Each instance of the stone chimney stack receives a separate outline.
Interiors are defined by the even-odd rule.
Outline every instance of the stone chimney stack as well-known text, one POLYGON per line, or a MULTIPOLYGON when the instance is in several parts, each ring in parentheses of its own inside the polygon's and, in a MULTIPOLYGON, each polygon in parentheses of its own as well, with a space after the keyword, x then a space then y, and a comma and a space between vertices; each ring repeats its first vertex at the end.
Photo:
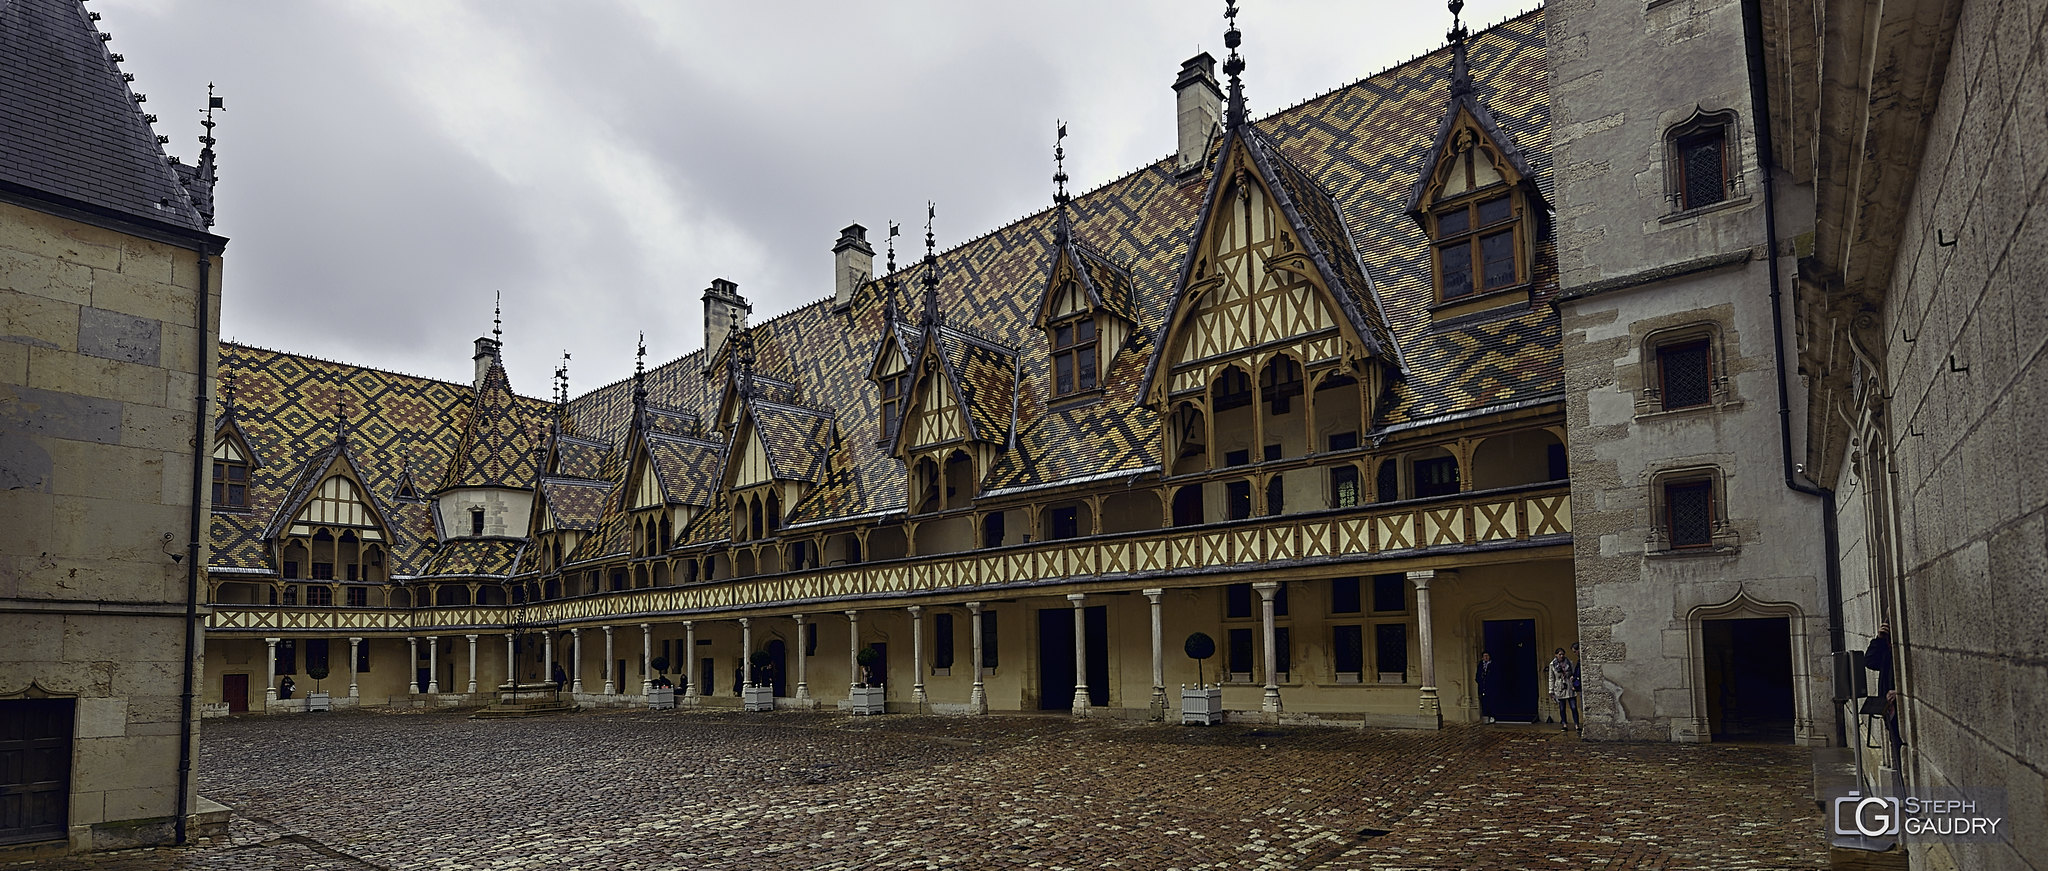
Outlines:
POLYGON ((491 366, 498 361, 500 344, 497 339, 481 337, 475 340, 475 351, 473 356, 474 368, 474 386, 481 387, 491 366))
POLYGON ((1176 166, 1177 172, 1186 173, 1199 168, 1205 159, 1209 143, 1219 130, 1222 116, 1222 93, 1215 76, 1216 60, 1205 52, 1185 61, 1174 86, 1177 98, 1178 152, 1176 166))
POLYGON ((835 263, 835 311, 845 309, 850 305, 853 293, 872 276, 873 250, 866 240, 866 228, 856 223, 843 229, 840 237, 833 247, 835 263))
POLYGON ((717 354, 731 333, 746 327, 747 317, 751 312, 751 305, 739 294, 735 283, 725 279, 714 279, 703 295, 705 311, 704 322, 705 345, 708 358, 717 354))

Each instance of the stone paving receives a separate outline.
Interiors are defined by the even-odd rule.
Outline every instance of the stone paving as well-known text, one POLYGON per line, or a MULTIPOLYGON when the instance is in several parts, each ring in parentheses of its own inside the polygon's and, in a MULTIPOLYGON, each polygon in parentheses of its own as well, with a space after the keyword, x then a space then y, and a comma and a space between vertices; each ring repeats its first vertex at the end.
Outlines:
POLYGON ((1434 733, 1229 725, 1202 729, 1031 716, 862 718, 815 712, 612 711, 527 720, 473 721, 456 714, 360 712, 209 721, 202 734, 202 793, 236 811, 228 836, 185 848, 130 851, 43 861, 47 871, 168 871, 172 869, 1008 869, 1531 869, 1820 868, 1827 863, 1818 807, 1808 798, 1809 751, 1791 747, 1592 744, 1536 727, 1452 727, 1434 733))

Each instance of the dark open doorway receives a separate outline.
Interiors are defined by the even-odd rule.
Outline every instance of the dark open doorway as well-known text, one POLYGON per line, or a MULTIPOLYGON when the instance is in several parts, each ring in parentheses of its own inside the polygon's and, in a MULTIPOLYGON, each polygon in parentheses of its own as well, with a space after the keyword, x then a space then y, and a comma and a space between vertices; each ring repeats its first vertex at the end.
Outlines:
POLYGON ((67 835, 75 699, 23 699, 0 701, 0 845, 60 839, 67 835))
MULTIPOLYGON (((1048 608, 1039 610, 1040 693, 1039 708, 1045 710, 1072 710, 1075 690, 1075 649, 1073 608, 1048 608)), ((1106 606, 1093 606, 1082 609, 1087 660, 1087 680, 1091 707, 1107 707, 1109 700, 1109 675, 1106 606)))
POLYGON ((1791 743, 1794 737, 1794 706, 1789 619, 1782 617, 1770 618, 1714 619, 1702 621, 1702 650, 1704 657, 1704 683, 1711 738, 1716 741, 1749 741, 1791 743))
POLYGON ((788 696, 785 674, 786 662, 786 645, 782 639, 772 639, 765 648, 771 659, 765 670, 764 678, 773 685, 773 696, 784 697, 788 696))
POLYGON ((1540 685, 1533 619, 1485 621, 1483 627, 1484 651, 1491 654, 1498 672, 1491 704, 1496 720, 1516 722, 1534 722, 1537 718, 1540 685))

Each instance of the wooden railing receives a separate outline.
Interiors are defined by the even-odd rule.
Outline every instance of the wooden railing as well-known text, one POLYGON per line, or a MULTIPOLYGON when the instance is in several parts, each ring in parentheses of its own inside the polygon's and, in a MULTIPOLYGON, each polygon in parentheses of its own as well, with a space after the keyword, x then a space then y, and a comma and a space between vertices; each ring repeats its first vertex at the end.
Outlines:
POLYGON ((776 606, 1040 585, 1244 572, 1262 568, 1436 552, 1553 545, 1570 540, 1570 492, 1562 483, 1552 483, 1355 508, 1082 538, 697 583, 691 585, 602 593, 524 605, 395 609, 285 607, 215 604, 208 620, 208 630, 232 632, 362 632, 380 634, 503 628, 520 611, 524 620, 557 623, 624 621, 665 615, 748 610, 776 606))

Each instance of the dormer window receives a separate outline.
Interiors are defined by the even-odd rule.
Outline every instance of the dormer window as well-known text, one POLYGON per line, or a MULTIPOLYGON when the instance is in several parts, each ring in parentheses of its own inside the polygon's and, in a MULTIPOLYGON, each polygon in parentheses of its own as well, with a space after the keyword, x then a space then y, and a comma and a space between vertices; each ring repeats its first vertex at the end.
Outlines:
POLYGON ((1466 198, 1433 213, 1437 273, 1440 302, 1453 302, 1467 297, 1513 287, 1524 282, 1519 254, 1521 223, 1512 192, 1500 191, 1495 196, 1466 198))
POLYGON ((880 377, 881 405, 881 433, 884 439, 892 438, 900 424, 909 389, 909 373, 904 371, 880 377))
POLYGON ((223 438, 217 443, 213 453, 214 462, 213 469, 212 500, 215 509, 239 509, 248 507, 247 493, 250 464, 246 455, 232 438, 223 438))
POLYGON ((1078 318, 1054 324, 1052 328, 1053 338, 1053 368, 1055 379, 1055 395, 1064 396, 1094 390, 1097 386, 1097 361, 1098 345, 1096 323, 1092 317, 1085 314, 1078 318))

